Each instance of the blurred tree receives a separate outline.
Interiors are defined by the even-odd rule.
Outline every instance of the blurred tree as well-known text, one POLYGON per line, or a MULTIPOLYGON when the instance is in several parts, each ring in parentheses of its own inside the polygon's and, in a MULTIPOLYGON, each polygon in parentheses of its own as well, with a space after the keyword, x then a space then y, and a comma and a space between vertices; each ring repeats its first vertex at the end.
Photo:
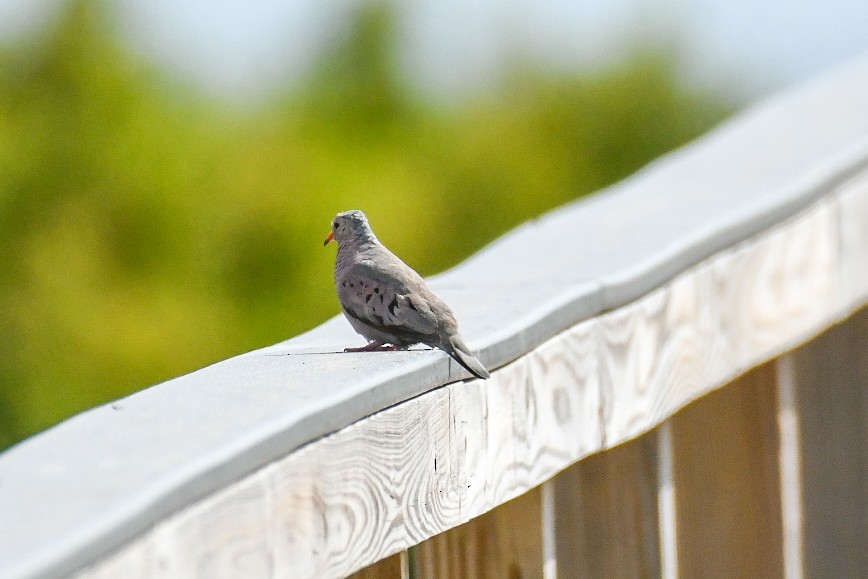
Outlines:
POLYGON ((425 274, 447 268, 519 222, 626 176, 660 154, 700 134, 730 110, 730 105, 681 87, 668 54, 641 53, 616 70, 594 76, 552 77, 523 66, 488 97, 448 109, 417 98, 396 66, 392 12, 380 4, 362 4, 344 38, 326 53, 304 86, 259 111, 232 111, 167 79, 131 56, 112 35, 103 4, 95 0, 74 0, 58 25, 28 44, 0 50, 0 394, 0 448, 79 411, 222 358, 289 337, 339 312, 331 281, 333 253, 320 247, 332 214, 352 207, 366 210, 384 241, 425 274))
POLYGON ((357 6, 353 23, 343 41, 326 52, 312 74, 302 95, 303 108, 302 121, 307 121, 316 132, 328 131, 329 135, 342 140, 348 139, 366 145, 371 141, 381 140, 387 130, 404 121, 411 120, 415 112, 409 93, 401 83, 394 58, 395 52, 392 42, 395 35, 393 14, 385 3, 368 2, 357 6))

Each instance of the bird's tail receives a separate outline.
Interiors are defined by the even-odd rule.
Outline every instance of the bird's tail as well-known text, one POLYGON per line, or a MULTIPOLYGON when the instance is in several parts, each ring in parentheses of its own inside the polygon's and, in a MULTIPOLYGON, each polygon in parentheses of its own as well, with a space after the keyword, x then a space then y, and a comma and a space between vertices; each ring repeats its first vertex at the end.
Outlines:
POLYGON ((467 346, 463 341, 459 335, 454 335, 446 345, 445 351, 462 366, 475 376, 481 379, 488 379, 491 375, 486 369, 472 354, 467 346))

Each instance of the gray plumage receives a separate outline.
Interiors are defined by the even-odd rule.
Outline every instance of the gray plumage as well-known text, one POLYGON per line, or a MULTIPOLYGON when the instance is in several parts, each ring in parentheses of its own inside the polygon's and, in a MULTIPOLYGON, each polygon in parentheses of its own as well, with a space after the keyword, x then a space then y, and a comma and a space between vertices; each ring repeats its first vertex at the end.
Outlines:
POLYGON ((325 242, 336 240, 339 246, 335 269, 335 281, 339 299, 345 315, 354 329, 369 341, 369 345, 359 348, 347 348, 346 351, 367 351, 401 349, 420 343, 443 350, 473 375, 483 379, 489 378, 490 374, 472 354, 458 333, 457 322, 450 308, 431 291, 421 276, 380 243, 372 231, 363 212, 354 210, 337 214, 332 223, 332 230, 325 242))

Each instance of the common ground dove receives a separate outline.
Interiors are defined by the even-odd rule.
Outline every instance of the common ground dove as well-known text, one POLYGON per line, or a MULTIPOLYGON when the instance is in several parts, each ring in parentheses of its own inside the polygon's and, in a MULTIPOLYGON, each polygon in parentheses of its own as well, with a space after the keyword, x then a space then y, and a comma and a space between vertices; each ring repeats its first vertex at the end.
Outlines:
POLYGON ((363 211, 353 210, 338 214, 333 221, 324 245, 335 239, 339 245, 335 269, 335 280, 339 299, 345 315, 354 329, 369 341, 368 345, 358 348, 348 348, 344 351, 399 350, 420 343, 443 350, 476 377, 487 379, 490 375, 483 365, 473 356, 459 334, 456 320, 450 308, 430 290, 421 276, 391 252, 376 238, 363 211))

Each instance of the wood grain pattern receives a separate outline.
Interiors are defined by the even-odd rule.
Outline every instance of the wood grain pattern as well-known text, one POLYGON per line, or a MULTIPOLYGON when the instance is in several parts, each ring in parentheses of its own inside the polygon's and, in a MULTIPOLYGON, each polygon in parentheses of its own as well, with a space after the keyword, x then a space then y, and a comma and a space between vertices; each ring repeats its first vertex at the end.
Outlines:
POLYGON ((829 198, 772 229, 704 261, 638 301, 575 326, 494 373, 492 379, 448 385, 382 411, 297 450, 172 516, 119 552, 82 573, 83 577, 149 577, 243 577, 260 574, 299 577, 341 577, 463 524, 523 494, 588 455, 632 439, 656 426, 688 403, 708 393, 748 369, 823 330, 839 313, 840 259, 837 198, 829 198))
POLYGON ((629 440, 662 422, 685 404, 719 386, 738 373, 809 337, 813 328, 827 326, 835 300, 838 258, 836 225, 830 204, 826 202, 753 240, 746 241, 701 264, 640 300, 601 317, 603 403, 608 446, 629 440))
POLYGON ((724 389, 698 401, 672 418, 678 538, 679 575, 686 577, 783 577, 783 569, 777 436, 774 364, 766 364, 751 371, 724 389))

